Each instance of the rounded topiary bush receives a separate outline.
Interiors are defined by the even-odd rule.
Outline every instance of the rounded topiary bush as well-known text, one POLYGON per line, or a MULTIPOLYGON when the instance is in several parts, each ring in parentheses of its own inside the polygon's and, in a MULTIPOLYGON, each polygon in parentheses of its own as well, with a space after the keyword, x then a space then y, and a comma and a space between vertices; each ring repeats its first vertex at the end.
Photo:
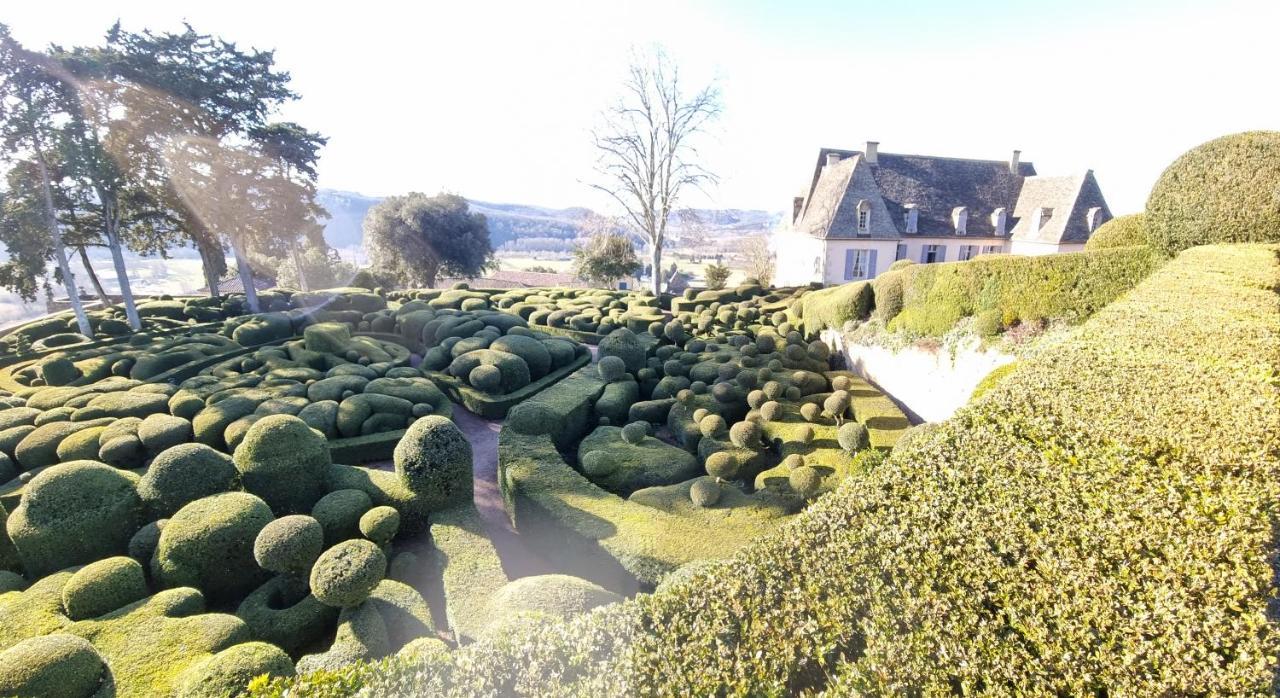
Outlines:
POLYGON ((6 528, 27 574, 33 579, 70 566, 84 564, 106 557, 124 553, 131 538, 142 522, 144 506, 129 476, 113 467, 93 461, 72 461, 50 467, 36 475, 27 483, 22 498, 7 519, 6 528))
POLYGON ((760 406, 759 412, 761 417, 766 421, 777 421, 782 415, 783 409, 781 403, 774 401, 769 401, 760 406))
POLYGON ((623 360, 617 356, 603 356, 597 364, 597 371, 600 378, 607 383, 611 383, 621 379, 626 374, 626 366, 623 360))
POLYGON ((354 539, 341 542, 324 552, 312 567, 310 578, 310 585, 314 596, 324 604, 333 607, 348 608, 357 606, 366 600, 370 593, 385 576, 387 562, 386 557, 377 545, 368 540, 354 539))
POLYGON ((425 510, 437 511, 456 504, 471 502, 473 495, 472 448, 465 436, 452 421, 435 415, 430 415, 414 421, 395 448, 393 456, 395 471, 419 499, 419 503, 425 510))
POLYGON ((143 566, 132 557, 116 556, 93 562, 76 571, 62 589, 62 602, 65 613, 71 620, 80 620, 100 616, 146 597, 149 593, 143 566))
POLYGON ((806 403, 800 406, 800 413, 802 418, 809 422, 813 422, 819 418, 821 413, 821 409, 816 403, 806 403))
POLYGON ((593 477, 604 477, 616 471, 619 467, 617 461, 611 457, 609 453, 603 450, 597 450, 585 454, 582 459, 582 465, 584 473, 593 477))
POLYGON ((252 426, 235 452, 234 462, 246 490, 262 498, 275 513, 284 514, 308 512, 323 493, 325 478, 331 462, 327 440, 298 417, 283 414, 264 416, 252 426))
POLYGON ((294 676, 294 665, 289 655, 280 648, 267 642, 253 641, 233 645, 192 666, 183 674, 181 695, 187 698, 219 698, 242 695, 252 680, 263 675, 272 678, 294 676))
POLYGON ((254 544, 259 533, 273 518, 271 510, 263 500, 251 494, 242 492, 228 492, 197 500, 182 507, 162 529, 152 564, 152 576, 165 587, 191 586, 199 589, 212 599, 239 598, 262 582, 263 577, 254 558, 254 544))
POLYGON ((634 333, 626 328, 621 328, 614 331, 600 341, 598 345, 598 352, 601 357, 616 356, 622 360, 628 372, 634 373, 645 367, 646 359, 646 350, 634 333))
POLYGON ((648 434, 648 422, 637 421, 628 424, 621 428, 621 434, 622 438, 626 443, 634 445, 641 443, 648 434))
POLYGON ((502 373, 496 366, 488 365, 479 365, 472 369, 467 378, 470 385, 476 389, 489 394, 499 394, 503 393, 502 384, 502 373))
POLYGON ((807 465, 802 465, 791 470, 788 476, 788 483, 795 492, 803 497, 808 498, 817 493, 821 483, 821 479, 817 469, 807 465))
POLYGON ((253 549, 254 559, 262 569, 282 574, 299 575, 306 574, 324 549, 324 531, 319 521, 308 515, 288 515, 270 522, 257 534, 253 549))
POLYGON ((372 508, 372 503, 368 494, 362 490, 352 489, 339 489, 327 494, 318 501, 312 510, 311 515, 322 526, 324 546, 331 546, 343 540, 357 537, 359 533, 359 521, 365 512, 372 508))
POLYGON ((155 457, 136 487, 153 518, 168 517, 188 503, 212 495, 236 489, 239 475, 232 458, 206 445, 198 443, 186 443, 169 448, 155 457))
POLYGON ((1280 131, 1254 131, 1225 136, 1193 148, 1173 162, 1158 179, 1148 199, 1145 214, 1146 228, 1153 245, 1169 253, 1175 253, 1193 246, 1218 243, 1280 242, 1280 205, 1276 202, 1280 185, 1280 131))
POLYGON ((705 437, 712 438, 722 435, 728 427, 723 417, 717 414, 708 414, 698 421, 698 429, 700 434, 705 437))
POLYGON ((1136 213, 1117 217, 1103 224, 1091 234, 1085 246, 1085 250, 1091 250, 1149 245, 1151 242, 1146 228, 1145 213, 1136 213))
POLYGON ((0 653, 0 696, 36 696, 52 698, 87 698, 98 691, 106 666, 102 658, 88 641, 75 635, 56 633, 23 640, 0 653))
POLYGON ((733 425, 729 431, 731 443, 740 448, 754 448, 758 446, 761 436, 761 427, 756 421, 744 420, 733 425))
POLYGON ((701 508, 711 507, 718 502, 722 493, 721 485, 716 481, 709 479, 698 479, 690 486, 690 498, 694 505, 701 508))
POLYGON ((737 475, 741 465, 739 459, 727 451, 718 451, 711 454, 706 458, 705 467, 709 475, 720 479, 727 480, 733 479, 737 475))
POLYGON ((149 523, 140 528, 129 540, 127 550, 129 556, 144 565, 149 565, 151 560, 158 545, 161 530, 169 519, 161 519, 149 523))
POLYGON ((387 546, 399 531, 401 519, 399 512, 395 508, 388 506, 379 506, 368 510, 359 520, 359 531, 369 540, 380 546, 387 546))
POLYGON ((152 454, 159 453, 165 450, 191 440, 193 434, 191 422, 185 419, 165 414, 153 414, 148 416, 139 424, 137 435, 144 447, 152 454))
POLYGON ((851 453, 866 448, 869 444, 869 436, 867 428, 863 424, 856 422, 846 422, 837 430, 837 438, 838 442, 843 449, 851 453))

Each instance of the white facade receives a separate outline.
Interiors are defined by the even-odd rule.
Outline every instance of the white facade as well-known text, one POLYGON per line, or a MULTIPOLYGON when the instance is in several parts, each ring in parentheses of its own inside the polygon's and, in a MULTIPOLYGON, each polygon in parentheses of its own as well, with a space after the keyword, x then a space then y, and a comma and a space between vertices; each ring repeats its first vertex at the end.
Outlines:
MULTIPOLYGON (((886 271, 893 262, 899 259, 909 259, 916 263, 964 261, 981 255, 1010 252, 1010 240, 1001 238, 931 237, 906 237, 901 240, 830 238, 824 240, 792 230, 781 230, 774 234, 773 246, 776 252, 775 285, 794 286, 816 282, 832 285, 873 278, 886 271)), ((1043 254, 1061 250, 1053 249, 1041 251, 1016 253, 1022 254, 1043 254)))

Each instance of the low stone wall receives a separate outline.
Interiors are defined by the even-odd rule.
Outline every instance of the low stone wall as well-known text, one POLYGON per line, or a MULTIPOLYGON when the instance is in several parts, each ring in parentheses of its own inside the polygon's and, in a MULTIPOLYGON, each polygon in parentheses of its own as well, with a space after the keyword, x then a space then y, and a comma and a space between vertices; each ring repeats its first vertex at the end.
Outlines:
POLYGON ((944 347, 931 348, 914 346, 895 351, 883 347, 849 343, 838 331, 823 332, 822 339, 844 356, 848 368, 877 386, 893 398, 914 422, 933 422, 945 420, 968 401, 976 385, 993 370, 1014 360, 1014 356, 998 351, 981 349, 976 340, 953 351, 944 347))

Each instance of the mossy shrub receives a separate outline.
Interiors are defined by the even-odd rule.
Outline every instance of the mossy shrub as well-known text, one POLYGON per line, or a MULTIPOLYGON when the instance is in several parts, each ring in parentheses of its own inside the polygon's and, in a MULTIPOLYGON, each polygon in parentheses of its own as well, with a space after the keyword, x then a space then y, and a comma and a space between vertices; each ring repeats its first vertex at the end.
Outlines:
POLYGON ((267 415, 254 423, 235 452, 234 462, 246 490, 259 496, 276 512, 282 514, 308 512, 324 491, 325 477, 331 461, 327 440, 302 420, 292 415, 267 415))
POLYGON ((1120 216, 1112 219, 1103 224, 1091 234, 1085 246, 1085 250, 1093 250, 1120 247, 1126 247, 1150 245, 1151 241, 1147 230, 1144 212, 1120 216))
POLYGON ((7 519, 6 528, 27 574, 34 578, 74 565, 86 564, 102 558, 124 553, 131 537, 141 524, 144 507, 130 476, 110 466, 92 461, 72 461, 50 467, 36 475, 27 483, 21 501, 7 519))
POLYGON ((597 362, 597 371, 600 378, 607 383, 610 383, 621 379, 625 374, 627 369, 623 360, 617 356, 604 356, 597 362))
POLYGON ((724 418, 718 414, 708 414, 698 421, 698 430, 701 435, 708 438, 718 437, 724 434, 728 427, 724 418))
POLYGON ((437 511, 453 505, 471 501, 473 493, 472 456, 471 445, 458 427, 450 420, 433 414, 414 421, 395 448, 393 456, 395 471, 410 490, 414 492, 424 510, 437 511))
POLYGON ((116 556, 96 561, 77 570, 62 589, 62 605, 65 613, 71 620, 81 620, 99 616, 137 601, 149 595, 144 569, 138 561, 130 557, 116 556))
POLYGON ((776 401, 769 401, 760 406, 759 412, 761 417, 766 421, 777 421, 782 415, 782 404, 776 401))
POLYGON ((711 507, 719 501, 722 493, 722 487, 719 482, 711 479, 701 478, 694 481, 690 487, 689 496, 694 505, 701 508, 711 507))
POLYGON ((0 695, 63 698, 85 698, 96 695, 106 669, 104 661, 88 640, 62 632, 29 638, 17 643, 0 653, 0 695))
POLYGON ((632 422, 621 428, 621 437, 626 443, 634 445, 642 442, 648 434, 649 426, 647 422, 632 422))
POLYGON ((372 508, 372 500, 365 491, 354 489, 340 489, 328 493, 318 501, 311 511, 311 516, 320 523, 323 532, 324 546, 332 546, 341 541, 357 537, 359 533, 359 522, 364 513, 372 508))
POLYGON ((165 587, 191 586, 199 589, 213 600, 240 598, 263 581, 264 577, 254 559, 254 544, 259 533, 273 518, 271 510, 263 500, 251 494, 242 492, 228 492, 200 499, 183 506, 162 529, 152 564, 153 577, 165 587))
POLYGON ((741 465, 740 461, 730 451, 718 451, 711 454, 706 458, 705 467, 709 475, 724 480, 731 480, 737 476, 741 465))
POLYGON ((502 376, 500 369, 492 365, 479 365, 472 369, 467 377, 468 383, 476 389, 486 393, 495 395, 503 393, 502 376))
POLYGON ((231 457, 201 443, 186 443, 169 448, 156 456, 136 487, 153 518, 167 518, 190 502, 212 495, 237 489, 239 474, 231 457))
POLYGON ((401 520, 400 513, 394 508, 386 505, 375 507, 364 513, 359 520, 359 530, 364 537, 380 546, 385 546, 389 544, 399 531, 401 520))
POLYGON ((256 677, 278 678, 294 676, 294 663, 287 653, 278 646, 265 642, 253 641, 233 645, 194 665, 185 672, 182 679, 181 695, 190 698, 219 698, 241 695, 256 677))
POLYGON ((1276 199, 1280 184, 1280 131, 1252 131, 1220 137, 1189 150, 1170 165, 1156 182, 1147 201, 1145 215, 1146 228, 1153 244, 1171 254, 1195 246, 1219 243, 1280 242, 1280 209, 1276 199))
POLYGON ((255 561, 264 569, 275 573, 291 575, 302 575, 307 573, 324 548, 325 541, 323 528, 317 519, 304 515, 289 515, 274 520, 264 526, 255 539, 253 551, 255 561))
POLYGON ((358 606, 367 599, 370 593, 385 576, 387 561, 385 555, 377 545, 368 540, 354 539, 341 542, 322 553, 313 566, 310 575, 310 584, 314 597, 330 607, 347 608, 358 606))
POLYGON ((601 357, 610 356, 616 356, 622 360, 628 372, 634 373, 645 367, 646 351, 644 346, 632 331, 626 328, 618 328, 599 341, 598 352, 601 357))
POLYGON ((788 483, 792 490, 803 497, 810 498, 816 494, 821 484, 821 476, 816 468, 806 465, 802 465, 791 470, 788 476, 788 483))
POLYGON ((736 447, 752 449, 759 447, 762 430, 758 422, 748 420, 744 420, 733 425, 729 431, 730 440, 736 447))

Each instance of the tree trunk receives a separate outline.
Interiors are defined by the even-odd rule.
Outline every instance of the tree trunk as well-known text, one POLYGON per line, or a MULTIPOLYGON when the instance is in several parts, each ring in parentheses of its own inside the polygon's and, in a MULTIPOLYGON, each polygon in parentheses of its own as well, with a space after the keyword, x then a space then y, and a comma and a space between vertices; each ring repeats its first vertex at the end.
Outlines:
POLYGON ((63 282, 81 334, 87 337, 93 337, 92 329, 80 299, 68 261, 53 203, 52 191, 47 168, 42 155, 37 148, 36 162, 40 173, 46 220, 53 245, 57 262, 63 278, 63 282))
POLYGON ((652 291, 654 296, 660 296, 662 291, 662 278, 663 272, 661 268, 661 244, 653 244, 651 252, 652 274, 652 291))
POLYGON ((290 245, 290 252, 292 259, 298 278, 299 290, 305 292, 309 292, 309 286, 297 248, 296 243, 290 245))
POLYGON ((112 305, 112 300, 103 287, 99 278, 95 271, 87 254, 85 245, 79 245, 77 249, 83 265, 97 295, 104 309, 112 305))
POLYGON ((237 270, 243 285, 247 304, 250 312, 255 313, 261 312, 253 274, 247 258, 247 254, 238 236, 231 236, 233 251, 236 258, 237 270))
POLYGON ((136 331, 140 331, 142 327, 133 296, 128 278, 117 229, 114 210, 104 206, 104 214, 106 214, 105 236, 112 256, 113 265, 118 281, 127 319, 131 328, 136 331))

